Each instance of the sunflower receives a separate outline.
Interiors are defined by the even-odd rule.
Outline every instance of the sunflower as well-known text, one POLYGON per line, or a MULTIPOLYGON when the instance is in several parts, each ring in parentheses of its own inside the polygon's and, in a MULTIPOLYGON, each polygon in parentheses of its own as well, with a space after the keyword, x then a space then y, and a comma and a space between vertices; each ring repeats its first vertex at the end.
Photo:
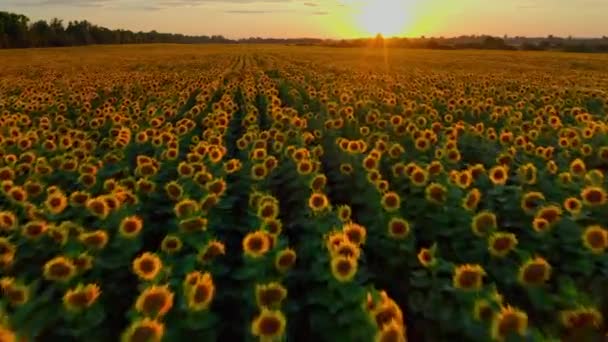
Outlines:
POLYGON ((432 248, 421 248, 417 254, 417 258, 420 263, 423 267, 428 267, 426 268, 433 267, 436 263, 437 261, 434 255, 434 249, 432 248))
POLYGON ((311 180, 309 186, 313 192, 319 192, 323 190, 327 183, 327 178, 326 176, 322 174, 318 174, 311 180))
POLYGON ((267 253, 270 248, 270 242, 265 232, 261 231, 256 231, 247 234, 242 241, 243 250, 246 256, 253 258, 258 258, 263 256, 267 253))
POLYGON ((337 215, 340 220, 340 221, 345 223, 350 221, 352 212, 351 207, 347 205, 341 205, 337 207, 337 215))
POLYGON ((401 206, 401 199, 399 195, 395 192, 391 191, 384 194, 383 195, 381 199, 381 204, 385 211, 390 212, 394 212, 399 210, 401 206))
POLYGON ((360 245, 364 244, 366 239, 367 233, 366 229, 362 226, 352 222, 350 222, 343 225, 342 231, 348 240, 356 245, 360 245))
POLYGON ((518 242, 516 235, 512 233, 496 232, 491 234, 488 240, 488 249, 491 255, 498 257, 504 257, 512 250, 517 246, 518 242))
MULTIPOLYGON (((184 190, 183 189, 181 185, 175 181, 170 181, 172 182, 167 183, 164 187, 165 192, 170 199, 174 201, 178 201, 183 195, 184 190)), ((144 180, 143 178, 139 181, 144 180)))
POLYGON ((226 183, 223 179, 219 178, 211 181, 205 185, 205 187, 209 192, 218 196, 220 196, 225 192, 227 188, 227 184, 226 183))
POLYGON ((476 188, 472 188, 462 200, 462 207, 466 210, 470 212, 474 211, 477 207, 480 202, 481 198, 481 191, 476 188))
POLYGON ((582 306, 575 309, 566 310, 560 311, 560 320, 563 326, 568 329, 572 329, 589 328, 597 329, 601 327, 603 321, 603 317, 600 311, 593 307, 582 306))
POLYGON ((399 307, 392 299, 388 297, 385 292, 381 292, 381 300, 375 308, 370 312, 372 320, 381 331, 392 323, 390 322, 395 322, 401 325, 403 324, 403 313, 399 307))
POLYGON ((447 191, 446 187, 439 183, 431 183, 426 187, 425 192, 425 197, 428 202, 440 205, 444 204, 447 199, 447 191))
POLYGON ((353 168, 351 164, 346 163, 342 163, 339 167, 340 173, 344 175, 349 175, 353 172, 353 168))
POLYGON ((272 219, 268 219, 263 221, 263 228, 269 233, 273 235, 279 235, 282 231, 282 227, 283 227, 282 223, 279 219, 273 218, 272 219))
POLYGON ((544 258, 540 257, 535 257, 535 258, 527 260, 524 264, 520 266, 518 273, 518 279, 520 283, 526 286, 536 286, 544 284, 550 277, 552 269, 548 262, 544 258))
POLYGON ((29 288, 25 285, 16 282, 12 282, 7 286, 2 286, 3 293, 6 298, 11 305, 15 307, 20 306, 28 302, 30 297, 30 293, 29 288))
POLYGON ((333 257, 342 256, 357 259, 359 258, 361 252, 358 245, 348 240, 344 240, 337 246, 330 251, 332 256, 333 257))
POLYGON ((108 216, 110 212, 110 208, 107 204, 102 198, 99 197, 97 198, 88 199, 85 204, 87 208, 87 209, 91 214, 96 216, 100 219, 104 219, 108 216))
POLYGON ((278 252, 275 258, 274 264, 276 269, 281 272, 285 272, 289 270, 295 264, 297 256, 294 250, 290 248, 286 248, 278 252))
POLYGON ((202 311, 208 309, 214 297, 215 293, 215 286, 212 278, 209 273, 205 273, 199 276, 193 285, 187 287, 186 295, 187 305, 188 309, 192 311, 202 311))
POLYGON ((493 167, 489 170, 489 174, 488 174, 491 181, 494 185, 505 185, 508 178, 508 169, 506 166, 502 165, 498 165, 493 167))
POLYGON ((254 336, 258 337, 262 340, 274 340, 283 336, 286 325, 286 320, 284 314, 278 310, 270 310, 263 307, 260 312, 253 321, 251 327, 251 331, 254 336))
POLYGON ((122 335, 121 342, 160 342, 164 335, 164 324, 158 321, 148 318, 144 318, 136 321, 132 323, 122 335))
POLYGON ((9 211, 0 211, 0 231, 2 231, 7 232, 16 228, 18 223, 18 220, 16 216, 13 212, 9 211))
POLYGON ((357 271, 357 260, 349 257, 341 256, 336 256, 331 259, 331 270, 334 277, 336 279, 340 282, 347 282, 351 281, 354 277, 357 271))
POLYGON ((76 191, 72 193, 71 192, 69 199, 70 205, 74 206, 75 207, 79 207, 84 206, 87 202, 91 196, 87 193, 82 191, 76 191))
POLYGON ((150 281, 157 277, 157 276, 163 268, 163 264, 160 258, 156 254, 148 252, 145 252, 132 261, 132 269, 135 274, 142 280, 146 281, 150 281))
POLYGON ((93 305, 97 300, 101 292, 100 287, 96 284, 79 284, 77 287, 68 289, 65 293, 63 297, 63 304, 66 309, 73 312, 79 312, 93 305))
POLYGON ((139 235, 143 227, 143 222, 141 218, 137 216, 130 216, 123 218, 119 226, 119 234, 124 237, 130 239, 134 238, 139 235))
POLYGON ((391 238, 398 239, 402 239, 408 236, 411 230, 410 225, 408 221, 402 218, 398 217, 394 217, 389 220, 388 226, 388 233, 391 238))
POLYGON ((536 213, 535 218, 540 218, 546 220, 550 228, 560 220, 561 220, 562 211, 560 206, 554 205, 547 205, 540 208, 536 213))
POLYGON ((581 201, 577 198, 573 197, 569 197, 564 200, 563 205, 564 209, 569 212, 572 216, 577 216, 581 213, 583 205, 581 201))
POLYGON ((602 227, 598 225, 592 225, 585 229, 582 235, 582 241, 584 246, 594 254, 602 254, 608 247, 608 231, 602 227))
POLYGON ((309 208, 315 213, 317 213, 321 212, 326 209, 329 208, 329 201, 326 195, 322 193, 314 193, 309 197, 308 204, 309 208))
POLYGON ((470 170, 465 170, 458 172, 456 178, 455 176, 456 184, 456 185, 462 189, 464 189, 468 188, 471 184, 473 180, 473 178, 472 174, 470 170))
POLYGON ((222 242, 215 240, 210 240, 203 249, 201 249, 198 255, 198 260, 203 263, 208 262, 221 255, 225 255, 225 246, 222 242))
POLYGON ((269 172, 264 163, 258 163, 260 164, 256 164, 252 165, 251 170, 251 178, 255 180, 261 180, 265 178, 268 174, 268 172, 269 172))
POLYGON ((581 192, 581 197, 585 205, 592 207, 600 206, 605 204, 608 200, 608 196, 606 192, 602 187, 594 186, 586 186, 581 192))
POLYGON ((168 254, 172 254, 176 253, 180 251, 183 245, 182 241, 178 236, 174 235, 166 235, 161 242, 161 251, 168 254))
POLYGON ((81 233, 78 237, 79 241, 83 244, 88 248, 96 250, 100 250, 104 248, 107 244, 109 239, 107 232, 103 230, 94 230, 96 231, 85 232, 81 233))
POLYGON ((405 334, 405 327, 401 324, 395 320, 392 320, 388 323, 383 325, 383 326, 376 334, 374 341, 377 342, 406 342, 407 340, 405 334))
POLYGON ((528 325, 528 317, 526 313, 516 308, 509 306, 501 308, 500 312, 495 315, 492 322, 491 333, 493 339, 502 341, 512 334, 516 334, 523 336, 526 332, 528 325))
POLYGON ((281 302, 287 297, 287 289, 279 283, 276 282, 272 282, 267 284, 256 284, 255 289, 255 295, 257 304, 259 308, 266 307, 270 308, 280 306, 281 302))
POLYGON ((8 190, 7 194, 10 200, 16 203, 21 204, 27 201, 28 197, 27 193, 22 187, 18 186, 13 186, 8 190))
MULTIPOLYGON (((409 172, 409 178, 413 185, 420 187, 422 187, 426 185, 429 179, 429 175, 427 171, 417 166, 413 166, 411 172, 409 172)), ((406 168, 406 173, 407 171, 407 166, 406 168)))
POLYGON ((483 278, 486 274, 483 268, 479 265, 464 264, 457 266, 454 270, 453 279, 453 286, 456 288, 466 290, 478 290, 482 287, 483 283, 483 278))
POLYGON ((5 342, 14 342, 18 341, 16 334, 10 329, 2 324, 1 326, 0 324, 0 341, 5 342))
POLYGON ((172 308, 174 295, 168 285, 159 286, 153 285, 143 290, 136 301, 135 307, 138 312, 149 317, 155 317, 164 316, 172 308))
POLYGON ((478 321, 487 322, 491 320, 494 315, 494 310, 491 304, 488 300, 484 299, 478 299, 474 301, 473 313, 473 317, 478 321))
POLYGON ((47 261, 43 267, 43 274, 45 279, 53 281, 62 282, 67 282, 75 276, 76 272, 76 267, 71 259, 61 256, 59 256, 47 261))
POLYGON ((489 211, 485 210, 475 215, 472 220, 471 227, 474 234, 480 237, 484 237, 489 233, 497 228, 497 219, 495 214, 489 211))
POLYGON ((277 201, 264 201, 266 202, 260 204, 258 208, 257 214, 260 219, 264 220, 268 220, 275 219, 278 217, 280 209, 279 208, 277 201))
POLYGON ((177 218, 181 219, 193 216, 200 209, 198 204, 195 200, 189 199, 183 199, 176 203, 174 207, 174 212, 177 218))
POLYGON ((578 177, 582 177, 586 173, 587 169, 585 164, 584 161, 579 158, 577 158, 571 162, 569 168, 569 172, 573 175, 578 177))
POLYGON ((178 221, 179 228, 182 232, 189 233, 200 231, 204 231, 207 229, 208 221, 206 218, 200 217, 193 217, 178 221))

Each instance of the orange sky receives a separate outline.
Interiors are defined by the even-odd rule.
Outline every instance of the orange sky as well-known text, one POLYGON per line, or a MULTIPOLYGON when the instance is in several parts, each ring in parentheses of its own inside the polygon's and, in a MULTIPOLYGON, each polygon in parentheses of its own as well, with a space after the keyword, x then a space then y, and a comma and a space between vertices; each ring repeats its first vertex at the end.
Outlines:
POLYGON ((252 36, 273 37, 296 37, 347 38, 372 35, 378 31, 388 35, 411 36, 454 36, 464 34, 477 34, 543 36, 550 34, 562 36, 597 36, 608 35, 608 0, 369 0, 269 0, 263 1, 245 0, 0 0, 1 9, 28 15, 31 19, 47 19, 58 17, 66 20, 85 19, 105 27, 148 31, 154 29, 158 31, 189 34, 222 34, 233 39, 252 36))

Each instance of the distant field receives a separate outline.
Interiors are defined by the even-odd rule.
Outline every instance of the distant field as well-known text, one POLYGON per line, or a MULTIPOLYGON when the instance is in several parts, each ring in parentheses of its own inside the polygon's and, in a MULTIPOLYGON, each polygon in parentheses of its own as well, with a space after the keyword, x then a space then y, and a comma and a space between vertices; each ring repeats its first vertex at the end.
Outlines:
POLYGON ((143 45, 0 51, 0 284, 1 342, 15 335, 28 341, 325 341, 599 341, 607 334, 602 320, 608 309, 608 215, 607 179, 608 161, 608 55, 592 54, 325 48, 251 45, 143 45))

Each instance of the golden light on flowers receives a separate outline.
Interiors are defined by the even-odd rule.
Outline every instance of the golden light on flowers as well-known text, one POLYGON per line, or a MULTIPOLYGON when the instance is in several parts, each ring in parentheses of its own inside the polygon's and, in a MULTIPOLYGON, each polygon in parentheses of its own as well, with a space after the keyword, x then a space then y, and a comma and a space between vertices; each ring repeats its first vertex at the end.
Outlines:
POLYGON ((478 290, 482 288, 483 282, 483 277, 487 274, 484 270, 480 265, 464 264, 464 265, 455 266, 453 276, 453 286, 456 288, 466 290, 478 290))
POLYGON ((320 212, 328 208, 329 206, 329 201, 326 195, 321 193, 314 193, 309 196, 308 204, 309 208, 315 212, 320 212))
POLYGON ((254 319, 251 325, 251 333, 262 340, 271 340, 280 338, 284 333, 286 325, 286 320, 284 314, 278 310, 271 310, 264 308, 262 308, 259 314, 254 319))

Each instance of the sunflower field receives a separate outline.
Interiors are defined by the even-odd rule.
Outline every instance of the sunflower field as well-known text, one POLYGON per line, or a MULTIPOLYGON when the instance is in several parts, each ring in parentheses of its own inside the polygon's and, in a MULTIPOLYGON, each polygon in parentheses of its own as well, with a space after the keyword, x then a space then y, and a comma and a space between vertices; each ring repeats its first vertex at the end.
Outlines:
POLYGON ((603 316, 608 314, 608 112, 608 56, 548 53, 398 50, 271 46, 152 46, 0 51, 0 341, 362 341, 602 341, 607 334, 603 316))

